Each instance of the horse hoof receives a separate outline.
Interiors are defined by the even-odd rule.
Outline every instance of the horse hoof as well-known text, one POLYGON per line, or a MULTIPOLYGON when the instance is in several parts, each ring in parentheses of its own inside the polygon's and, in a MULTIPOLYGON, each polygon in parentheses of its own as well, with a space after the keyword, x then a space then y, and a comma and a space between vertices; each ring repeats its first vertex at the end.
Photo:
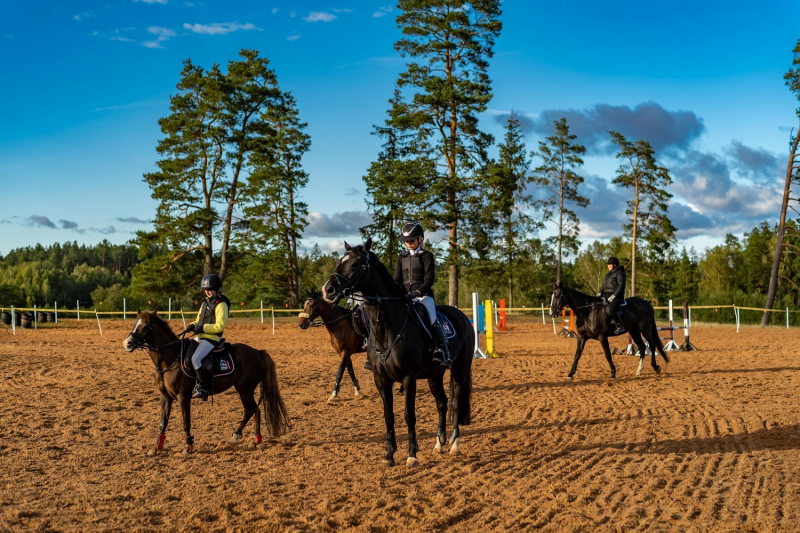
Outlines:
POLYGON ((255 437, 254 442, 255 445, 258 445, 262 443, 262 436, 259 434, 258 433, 255 437))
POLYGON ((434 452, 443 453, 444 451, 442 444, 437 437, 436 442, 434 449, 434 452))
POLYGON ((146 455, 149 457, 152 457, 157 455, 158 453, 158 449, 156 448, 152 448, 154 449, 149 450, 146 455))
POLYGON ((392 459, 385 459, 382 461, 382 465, 385 467, 394 467, 395 465, 395 461, 392 459))
POLYGON ((656 374, 660 374, 661 372, 661 367, 657 365, 654 369, 656 373, 656 374))
POLYGON ((459 438, 456 438, 453 443, 450 449, 449 453, 452 455, 460 455, 461 453, 459 445, 459 438))
POLYGON ((234 433, 231 438, 231 443, 235 444, 239 443, 240 436, 238 434, 234 433))
POLYGON ((417 458, 413 457, 408 457, 406 463, 407 467, 412 468, 418 467, 419 466, 419 462, 417 458))
POLYGON ((568 381, 573 381, 574 379, 575 378, 571 375, 568 375, 567 377, 568 381))
POLYGON ((329 398, 327 401, 328 405, 329 404, 335 403, 336 397, 337 399, 337 394, 334 392, 329 398))
POLYGON ((354 390, 354 396, 357 397, 357 398, 362 396, 360 389, 356 388, 354 390))

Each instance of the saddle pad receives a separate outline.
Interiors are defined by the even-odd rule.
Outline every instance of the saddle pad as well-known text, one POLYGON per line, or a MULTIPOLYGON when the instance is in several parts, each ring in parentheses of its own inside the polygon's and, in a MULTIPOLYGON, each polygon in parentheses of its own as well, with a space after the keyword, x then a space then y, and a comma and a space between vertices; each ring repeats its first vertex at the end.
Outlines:
POLYGON ((456 336, 456 332, 454 327, 448 318, 442 312, 437 310, 437 317, 445 334, 448 339, 452 339, 456 336))
MULTIPOLYGON (((217 349, 211 352, 212 364, 212 372, 214 377, 227 375, 233 373, 235 367, 233 359, 230 353, 230 343, 225 343, 223 348, 217 349)), ((193 342, 187 340, 185 346, 185 350, 182 354, 183 361, 181 367, 185 375, 191 378, 196 378, 196 374, 191 364, 191 356, 194 350, 193 342)))
POLYGON ((231 374, 234 370, 234 362, 230 353, 212 352, 212 367, 214 376, 221 376, 231 374))

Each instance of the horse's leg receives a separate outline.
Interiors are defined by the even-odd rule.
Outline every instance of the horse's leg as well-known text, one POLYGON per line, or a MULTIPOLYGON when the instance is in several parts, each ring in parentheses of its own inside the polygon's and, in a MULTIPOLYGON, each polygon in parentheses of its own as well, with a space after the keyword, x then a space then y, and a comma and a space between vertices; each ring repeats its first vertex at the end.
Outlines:
POLYGON ((662 343, 660 342, 658 330, 656 328, 655 321, 653 325, 649 334, 642 331, 642 334, 646 337, 651 349, 651 365, 657 375, 661 373, 661 367, 657 364, 656 357, 656 352, 661 353, 667 363, 669 359, 664 350, 662 343))
POLYGON ((383 466, 394 466, 395 464, 393 457, 397 449, 394 422, 392 382, 387 379, 381 378, 377 373, 373 374, 375 383, 378 389, 382 399, 384 408, 384 415, 386 427, 386 453, 383 462, 383 466))
MULTIPOLYGON (((642 337, 642 333, 634 329, 635 330, 630 331, 630 335, 639 350, 640 360, 636 375, 641 375, 644 366, 644 362, 647 354, 647 347, 642 337)), ((653 339, 647 338, 648 343, 650 344, 652 361, 655 363, 655 351, 653 348, 653 339)), ((657 374, 661 369, 656 369, 657 374)))
POLYGON ((180 392, 177 399, 181 409, 183 421, 183 427, 186 438, 186 444, 185 453, 187 454, 194 451, 194 440, 191 434, 191 399, 190 392, 180 392))
MULTIPOLYGON (((234 443, 238 443, 244 428, 254 414, 258 414, 259 409, 253 394, 255 389, 255 385, 252 390, 245 390, 245 387, 240 388, 237 384, 236 389, 239 394, 244 410, 244 416, 236 430, 234 430, 231 442, 234 443)), ((260 436, 260 416, 256 416, 256 435, 258 440, 260 436)))
POLYGON ((580 334, 577 338, 576 346, 576 350, 573 363, 571 368, 568 374, 568 379, 572 380, 576 372, 577 366, 583 350, 585 342, 585 340, 580 334))
POLYGON ((357 397, 361 396, 361 391, 359 382, 355 374, 354 369, 351 358, 352 354, 350 353, 346 353, 347 362, 346 363, 346 368, 353 384, 354 388, 354 395, 357 397))
POLYGON ((444 451, 443 446, 446 441, 446 426, 447 404, 447 398, 443 384, 443 374, 435 378, 428 379, 429 388, 436 401, 437 410, 439 417, 438 422, 436 443, 434 451, 441 453, 444 451))
POLYGON ((419 466, 419 462, 415 455, 418 450, 416 430, 416 415, 415 410, 416 388, 416 380, 415 376, 406 376, 403 381, 405 388, 405 420, 407 425, 408 435, 408 450, 407 467, 415 467, 419 466))
POLYGON ((153 456, 154 455, 163 448, 165 440, 165 433, 170 415, 173 401, 172 397, 162 392, 160 395, 160 401, 161 413, 159 426, 160 430, 159 436, 157 442, 156 447, 147 454, 153 456))
POLYGON ((341 381, 343 376, 346 365, 346 358, 349 362, 349 356, 342 353, 339 366, 337 370, 335 381, 334 389, 329 398, 328 401, 330 403, 335 401, 338 395, 340 388, 341 381))
POLYGON ((605 335, 599 335, 598 339, 602 346, 607 360, 609 364, 611 373, 611 377, 612 379, 616 377, 616 368, 613 362, 609 344, 608 339, 605 335))

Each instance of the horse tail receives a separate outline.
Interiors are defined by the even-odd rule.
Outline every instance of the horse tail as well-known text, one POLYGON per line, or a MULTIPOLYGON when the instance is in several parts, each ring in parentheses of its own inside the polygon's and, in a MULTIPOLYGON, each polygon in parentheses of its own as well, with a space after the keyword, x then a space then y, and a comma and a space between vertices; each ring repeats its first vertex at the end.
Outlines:
POLYGON ((452 421, 453 412, 458 412, 457 424, 461 425, 469 425, 471 421, 472 387, 472 363, 474 352, 474 340, 468 319, 464 316, 465 321, 465 327, 468 331, 467 340, 461 348, 451 370, 450 389, 450 404, 449 415, 452 421))
POLYGON ((266 364, 265 372, 261 379, 261 391, 258 403, 262 405, 268 434, 272 436, 284 435, 290 426, 286 407, 283 399, 280 393, 279 388, 275 364, 269 354, 264 350, 260 350, 266 364))

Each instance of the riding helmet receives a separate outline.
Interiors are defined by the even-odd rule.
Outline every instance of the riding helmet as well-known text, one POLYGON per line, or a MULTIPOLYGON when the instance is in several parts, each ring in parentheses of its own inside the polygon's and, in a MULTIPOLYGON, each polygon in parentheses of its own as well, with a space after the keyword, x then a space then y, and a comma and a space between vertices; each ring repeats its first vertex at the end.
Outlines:
POLYGON ((212 273, 213 274, 208 274, 203 277, 201 283, 201 289, 206 290, 212 290, 217 291, 222 288, 222 281, 220 277, 216 274, 212 273))
POLYGON ((611 258, 610 256, 607 262, 607 265, 610 265, 619 266, 619 260, 615 257, 612 256, 611 258))
POLYGON ((418 237, 424 237, 424 232, 422 227, 419 223, 415 222, 409 222, 403 226, 402 231, 402 240, 407 242, 414 240, 418 237))

